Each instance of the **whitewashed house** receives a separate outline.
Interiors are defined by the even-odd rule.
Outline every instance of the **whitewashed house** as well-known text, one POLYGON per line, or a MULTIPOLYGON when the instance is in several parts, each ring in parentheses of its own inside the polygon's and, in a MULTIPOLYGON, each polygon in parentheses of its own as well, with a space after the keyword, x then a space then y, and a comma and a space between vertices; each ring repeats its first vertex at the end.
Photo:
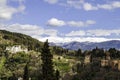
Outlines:
POLYGON ((16 45, 11 47, 6 47, 6 50, 12 53, 22 52, 23 51, 27 53, 28 51, 28 49, 26 48, 22 48, 22 46, 20 45, 16 45))

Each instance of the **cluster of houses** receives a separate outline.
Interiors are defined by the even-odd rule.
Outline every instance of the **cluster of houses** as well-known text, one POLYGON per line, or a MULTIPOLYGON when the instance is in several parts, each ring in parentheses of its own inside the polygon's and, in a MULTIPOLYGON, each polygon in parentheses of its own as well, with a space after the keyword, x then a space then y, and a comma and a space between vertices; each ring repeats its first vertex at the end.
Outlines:
MULTIPOLYGON (((113 69, 116 69, 120 71, 120 59, 111 59, 109 54, 108 56, 107 54, 106 58, 100 59, 99 58, 100 62, 100 66, 103 67, 109 66, 113 69)), ((89 54, 87 55, 86 55, 84 60, 84 64, 88 64, 92 62, 94 59, 93 60, 90 54, 89 54)))
POLYGON ((23 47, 20 45, 16 45, 12 46, 6 47, 6 50, 10 52, 11 53, 23 52, 27 53, 28 51, 28 49, 24 47, 23 47))

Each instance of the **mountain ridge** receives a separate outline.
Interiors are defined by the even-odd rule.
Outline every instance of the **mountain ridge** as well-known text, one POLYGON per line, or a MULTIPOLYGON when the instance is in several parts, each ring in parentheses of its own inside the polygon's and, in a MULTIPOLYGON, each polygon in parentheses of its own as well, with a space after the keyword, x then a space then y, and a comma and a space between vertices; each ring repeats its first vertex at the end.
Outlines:
MULTIPOLYGON (((62 43, 60 44, 59 42, 59 46, 57 42, 57 47, 58 46, 63 47, 63 48, 73 50, 78 50, 79 48, 83 50, 90 50, 96 48, 96 47, 105 49, 106 50, 110 48, 113 48, 120 49, 120 40, 109 40, 111 41, 97 42, 79 42, 75 41, 68 43, 62 43)), ((52 46, 55 46, 56 44, 56 43, 52 43, 52 46)))

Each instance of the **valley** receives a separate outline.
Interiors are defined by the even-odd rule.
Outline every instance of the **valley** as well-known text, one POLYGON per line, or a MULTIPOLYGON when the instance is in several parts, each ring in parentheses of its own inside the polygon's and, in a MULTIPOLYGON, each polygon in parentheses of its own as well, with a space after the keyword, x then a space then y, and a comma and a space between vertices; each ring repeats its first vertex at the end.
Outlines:
MULTIPOLYGON (((110 80, 111 78, 115 80, 119 80, 120 72, 120 51, 112 46, 111 48, 107 49, 96 47, 92 49, 85 50, 79 49, 82 48, 78 43, 77 47, 78 46, 75 50, 71 49, 63 48, 59 46, 50 46, 45 42, 41 42, 29 36, 22 34, 12 32, 1 30, 0 33, 1 36, 0 41, 0 76, 1 80, 8 80, 11 78, 17 78, 22 80, 25 73, 26 73, 29 79, 34 80, 43 80, 42 77, 43 76, 42 71, 43 71, 42 67, 44 60, 48 60, 47 63, 45 66, 48 66, 47 64, 49 64, 51 65, 51 69, 53 69, 53 75, 54 73, 53 80, 98 80, 110 80), (27 65, 27 72, 25 72, 26 68, 25 68, 27 65), (49 63, 49 60, 51 60, 51 62, 49 63), (47 45, 47 48, 44 46, 47 45), (48 50, 43 50, 45 49, 49 49, 48 50), (46 51, 47 51, 47 55, 46 52, 46 51), (50 57, 51 54, 51 59, 50 57)), ((102 42, 107 45, 108 43, 115 44, 119 45, 119 41, 110 41, 106 42, 102 42)), ((49 70, 50 66, 45 68, 49 70)), ((71 47, 75 45, 77 43, 74 43, 71 47)))

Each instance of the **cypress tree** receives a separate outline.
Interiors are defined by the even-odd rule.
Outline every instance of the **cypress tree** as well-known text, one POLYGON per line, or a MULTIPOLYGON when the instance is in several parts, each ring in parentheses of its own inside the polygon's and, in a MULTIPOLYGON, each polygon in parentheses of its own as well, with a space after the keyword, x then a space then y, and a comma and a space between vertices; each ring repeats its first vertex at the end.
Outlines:
POLYGON ((41 54, 42 64, 42 76, 43 80, 54 80, 54 75, 53 62, 52 63, 53 56, 50 51, 49 46, 48 40, 45 41, 47 42, 45 42, 43 47, 42 50, 41 54))
POLYGON ((76 53, 76 56, 79 57, 82 55, 82 50, 80 49, 78 49, 76 53))
POLYGON ((56 75, 56 80, 59 80, 60 76, 60 74, 59 70, 56 70, 55 77, 56 75))
POLYGON ((28 62, 24 68, 24 71, 23 80, 29 80, 29 75, 28 66, 28 62))

